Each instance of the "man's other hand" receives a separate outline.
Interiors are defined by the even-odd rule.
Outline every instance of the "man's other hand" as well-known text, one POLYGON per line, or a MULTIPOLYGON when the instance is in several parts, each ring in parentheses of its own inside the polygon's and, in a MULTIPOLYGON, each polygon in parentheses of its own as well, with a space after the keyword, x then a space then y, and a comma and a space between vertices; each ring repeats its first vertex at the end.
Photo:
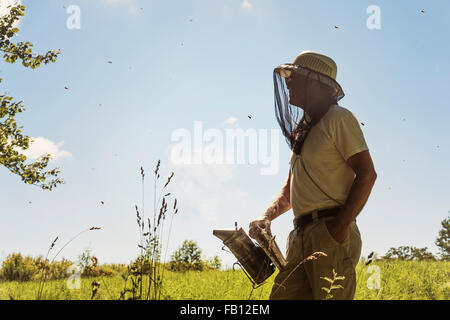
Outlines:
POLYGON ((343 223, 338 219, 333 219, 326 221, 326 223, 325 224, 331 236, 338 242, 342 244, 344 241, 347 235, 349 227, 343 223))

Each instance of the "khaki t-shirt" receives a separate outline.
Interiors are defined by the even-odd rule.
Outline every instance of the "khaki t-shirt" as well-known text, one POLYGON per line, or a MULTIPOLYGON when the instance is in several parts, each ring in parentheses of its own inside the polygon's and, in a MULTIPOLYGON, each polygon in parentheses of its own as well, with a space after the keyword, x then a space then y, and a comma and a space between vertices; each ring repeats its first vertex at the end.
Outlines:
MULTIPOLYGON (((320 187, 329 195, 343 204, 346 200, 356 174, 346 162, 352 155, 369 149, 358 121, 351 111, 335 104, 310 131, 308 136, 304 143, 300 157, 293 152, 290 159, 291 175, 290 193, 292 209, 296 217, 318 209, 323 209, 340 205, 322 192, 310 179, 304 169, 300 160, 301 156, 309 174, 320 187)), ((311 120, 306 113, 306 119, 311 120)))

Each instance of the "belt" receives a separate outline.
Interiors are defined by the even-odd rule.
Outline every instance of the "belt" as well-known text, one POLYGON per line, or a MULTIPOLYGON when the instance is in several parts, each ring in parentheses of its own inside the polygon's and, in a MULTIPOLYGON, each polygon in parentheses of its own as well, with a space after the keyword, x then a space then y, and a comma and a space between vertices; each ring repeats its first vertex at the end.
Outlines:
POLYGON ((314 219, 318 219, 337 215, 337 214, 343 206, 338 206, 340 207, 336 207, 319 210, 316 210, 308 214, 297 217, 294 220, 294 227, 296 228, 300 228, 304 227, 310 223, 314 221, 314 219))

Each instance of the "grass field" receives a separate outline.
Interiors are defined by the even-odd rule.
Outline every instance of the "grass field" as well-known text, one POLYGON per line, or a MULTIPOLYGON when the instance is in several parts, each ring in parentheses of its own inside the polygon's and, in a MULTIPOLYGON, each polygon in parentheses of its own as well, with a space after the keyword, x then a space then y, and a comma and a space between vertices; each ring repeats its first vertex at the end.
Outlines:
MULTIPOLYGON (((369 267, 360 262, 357 268, 357 289, 355 299, 389 299, 400 300, 427 299, 450 300, 450 262, 390 261, 375 261, 369 267), (380 285, 379 289, 374 285, 371 290, 367 284, 369 277, 375 278, 379 273, 380 285)), ((266 284, 256 290, 252 289, 249 281, 241 271, 211 271, 178 273, 166 271, 161 299, 226 300, 248 299, 255 300, 268 298, 275 275, 268 279, 266 284)), ((118 299, 125 283, 120 275, 115 277, 89 278, 81 278, 81 288, 69 290, 65 280, 50 281, 45 284, 43 298, 57 300, 71 299, 82 300, 91 298, 91 283, 95 280, 101 284, 95 299, 118 299)), ((28 282, 0 282, 0 299, 10 299, 10 296, 17 300, 35 299, 38 285, 36 281, 28 282)))

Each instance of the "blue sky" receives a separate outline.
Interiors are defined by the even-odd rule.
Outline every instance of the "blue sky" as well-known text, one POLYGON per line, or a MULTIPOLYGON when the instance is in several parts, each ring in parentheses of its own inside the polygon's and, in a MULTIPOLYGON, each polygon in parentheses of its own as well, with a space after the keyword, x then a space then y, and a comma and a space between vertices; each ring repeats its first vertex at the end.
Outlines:
MULTIPOLYGON (((92 226, 101 226, 102 230, 85 234, 65 249, 61 255, 74 260, 88 246, 102 262, 127 262, 137 254, 138 233, 133 205, 141 206, 142 190, 139 167, 143 166, 147 174, 145 188, 145 214, 149 216, 152 202, 151 173, 160 158, 163 179, 175 171, 171 193, 178 199, 180 211, 174 219, 168 253, 172 253, 185 239, 196 240, 206 256, 219 255, 225 264, 231 265, 235 258, 220 250, 222 244, 211 234, 214 228, 233 228, 236 220, 244 229, 270 205, 287 178, 290 151, 280 135, 280 169, 276 175, 260 175, 260 165, 176 165, 170 161, 171 134, 182 127, 193 132, 194 121, 202 121, 204 128, 227 129, 226 119, 235 118, 234 125, 244 129, 277 129, 273 103, 273 67, 291 61, 303 50, 313 50, 329 55, 338 63, 338 80, 347 94, 340 104, 353 112, 360 122, 378 174, 372 193, 357 221, 363 238, 363 256, 375 250, 380 256, 393 246, 408 245, 428 248, 436 254, 435 238, 450 209, 450 171, 447 166, 450 158, 448 92, 450 85, 450 45, 445 36, 450 31, 449 1, 271 1, 267 0, 185 1, 111 0, 23 1, 27 8, 17 41, 32 41, 37 52, 60 48, 62 52, 56 63, 36 70, 25 69, 19 64, 1 64, 1 91, 25 101, 26 111, 17 118, 27 135, 41 138, 42 147, 52 148, 59 157, 50 165, 60 167, 66 183, 49 193, 23 183, 5 168, 0 168, 0 259, 13 251, 34 255, 44 254, 54 238, 59 235, 59 246, 79 231, 92 226), (369 30, 366 26, 368 5, 379 5, 381 12, 381 30, 369 30), (68 29, 66 8, 75 4, 81 9, 81 29, 68 29)), ((292 225, 293 215, 290 211, 274 221, 272 227, 282 250, 292 225)))

